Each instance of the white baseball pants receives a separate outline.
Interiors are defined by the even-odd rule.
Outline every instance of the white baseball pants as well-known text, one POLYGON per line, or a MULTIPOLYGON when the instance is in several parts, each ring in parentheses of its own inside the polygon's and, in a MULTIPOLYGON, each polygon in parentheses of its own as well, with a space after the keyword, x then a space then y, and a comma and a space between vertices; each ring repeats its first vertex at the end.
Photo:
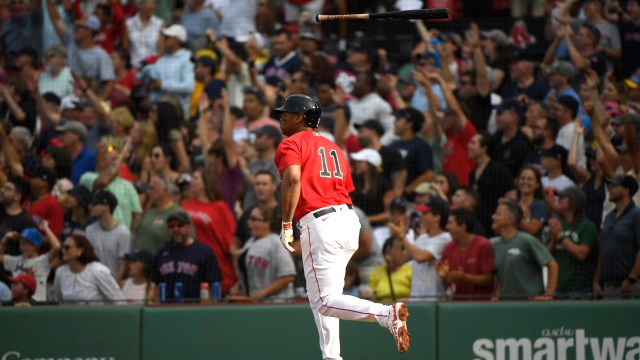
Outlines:
POLYGON ((392 308, 385 305, 343 294, 344 280, 346 266, 351 257, 358 247, 360 225, 357 215, 345 205, 332 206, 335 211, 317 218, 313 216, 315 212, 307 214, 300 220, 301 234, 301 245, 308 296, 320 338, 319 341, 323 359, 340 359, 339 326, 339 319, 372 322, 376 322, 385 328, 392 308))

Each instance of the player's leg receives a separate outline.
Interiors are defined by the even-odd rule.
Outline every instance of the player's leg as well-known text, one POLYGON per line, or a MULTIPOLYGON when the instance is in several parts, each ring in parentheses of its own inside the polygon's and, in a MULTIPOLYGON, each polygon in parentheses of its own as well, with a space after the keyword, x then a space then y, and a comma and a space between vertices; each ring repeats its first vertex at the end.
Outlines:
POLYGON ((317 311, 312 309, 319 336, 319 343, 324 360, 342 360, 340 353, 339 324, 339 319, 322 315, 317 311))
POLYGON ((343 290, 346 265, 352 254, 357 249, 359 229, 359 223, 353 210, 341 212, 331 213, 320 218, 311 220, 303 218, 301 222, 302 227, 301 241, 309 299, 311 306, 322 315, 348 320, 377 322, 382 326, 386 327, 391 311, 389 306, 342 294, 343 290))

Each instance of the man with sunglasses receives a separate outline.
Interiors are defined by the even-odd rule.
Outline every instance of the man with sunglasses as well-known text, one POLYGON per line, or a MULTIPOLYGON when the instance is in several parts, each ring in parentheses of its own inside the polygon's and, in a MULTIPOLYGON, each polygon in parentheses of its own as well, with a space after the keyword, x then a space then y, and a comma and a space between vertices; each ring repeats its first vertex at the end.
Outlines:
POLYGON ((190 232, 191 220, 185 211, 176 211, 167 218, 166 226, 170 240, 156 255, 152 268, 151 283, 149 287, 148 298, 158 300, 158 284, 163 283, 167 284, 166 300, 172 302, 180 299, 175 297, 176 284, 182 283, 184 289, 183 296, 187 301, 200 299, 200 288, 202 283, 221 282, 221 274, 216 256, 207 245, 193 238, 190 232))

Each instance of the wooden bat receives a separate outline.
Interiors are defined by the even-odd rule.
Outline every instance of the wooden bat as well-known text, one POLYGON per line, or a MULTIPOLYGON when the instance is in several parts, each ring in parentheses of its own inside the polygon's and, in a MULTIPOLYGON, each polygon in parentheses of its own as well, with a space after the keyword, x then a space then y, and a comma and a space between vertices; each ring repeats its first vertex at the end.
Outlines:
POLYGON ((334 15, 316 15, 316 22, 336 20, 358 20, 381 19, 448 19, 450 15, 450 10, 447 8, 436 8, 432 9, 409 10, 389 12, 377 13, 334 15))

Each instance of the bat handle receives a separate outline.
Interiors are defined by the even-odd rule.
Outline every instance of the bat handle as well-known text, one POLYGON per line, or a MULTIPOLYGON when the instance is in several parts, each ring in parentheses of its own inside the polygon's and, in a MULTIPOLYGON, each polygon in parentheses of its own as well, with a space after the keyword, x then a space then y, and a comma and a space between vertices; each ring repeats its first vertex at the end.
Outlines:
POLYGON ((364 20, 369 19, 369 14, 358 14, 336 15, 322 15, 318 14, 317 16, 316 14, 316 21, 318 22, 336 20, 364 20))

